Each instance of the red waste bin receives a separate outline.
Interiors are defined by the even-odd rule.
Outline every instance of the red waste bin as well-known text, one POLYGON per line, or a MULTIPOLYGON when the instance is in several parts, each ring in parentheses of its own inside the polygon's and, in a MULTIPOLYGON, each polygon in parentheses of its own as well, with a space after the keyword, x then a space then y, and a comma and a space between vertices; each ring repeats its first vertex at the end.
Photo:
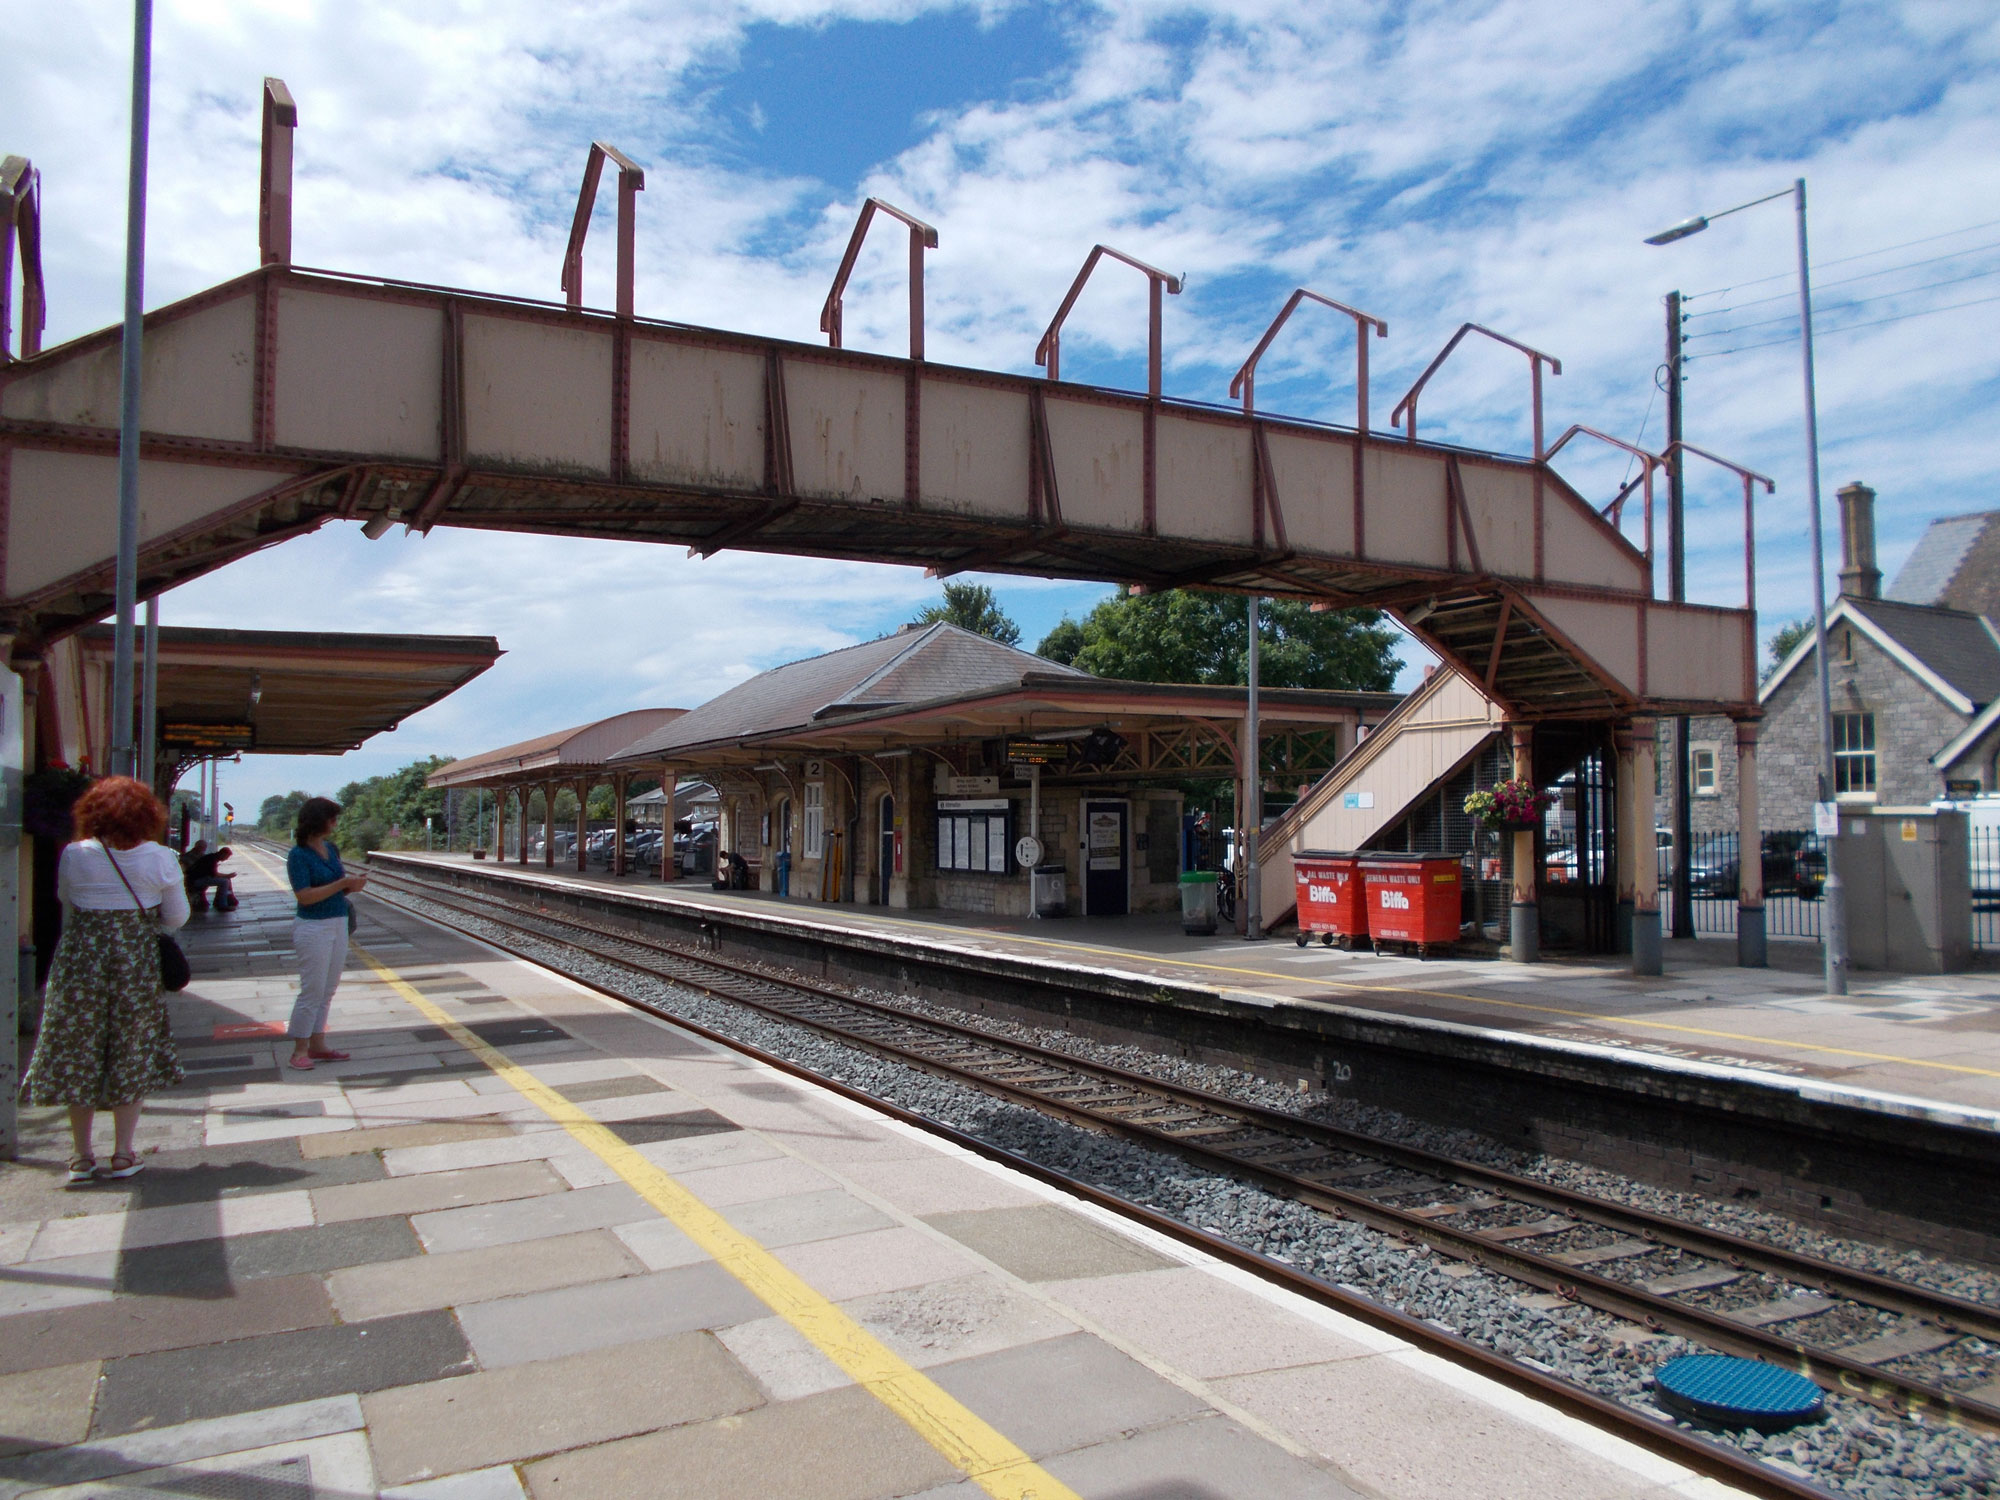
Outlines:
POLYGON ((1367 937, 1368 923, 1363 901, 1363 884, 1359 868, 1360 855, 1343 851, 1301 851, 1293 855, 1297 890, 1297 945, 1304 947, 1317 935, 1327 947, 1338 941, 1342 948, 1351 948, 1357 938, 1367 937))
POLYGON ((1459 935, 1461 919, 1461 864, 1457 855, 1373 853, 1360 864, 1365 878, 1365 903, 1368 933, 1379 950, 1384 942, 1397 942, 1416 949, 1420 957, 1428 957, 1432 949, 1454 945, 1459 935))

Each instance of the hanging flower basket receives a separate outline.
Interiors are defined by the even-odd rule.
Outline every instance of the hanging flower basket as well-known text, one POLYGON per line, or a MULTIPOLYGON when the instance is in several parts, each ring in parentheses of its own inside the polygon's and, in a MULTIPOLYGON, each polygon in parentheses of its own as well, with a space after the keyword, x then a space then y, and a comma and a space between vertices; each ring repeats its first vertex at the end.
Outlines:
POLYGON ((1462 804, 1465 813, 1489 828, 1512 832, 1535 831, 1552 800, 1548 794, 1526 780, 1505 780, 1492 788, 1473 791, 1462 804))

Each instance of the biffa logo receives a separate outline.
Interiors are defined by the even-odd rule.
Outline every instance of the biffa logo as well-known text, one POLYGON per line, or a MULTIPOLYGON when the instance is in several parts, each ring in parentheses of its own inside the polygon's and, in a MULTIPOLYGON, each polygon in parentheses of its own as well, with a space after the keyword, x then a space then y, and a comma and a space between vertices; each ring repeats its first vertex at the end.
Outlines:
POLYGON ((1398 890, 1385 888, 1381 892, 1380 904, 1383 909, 1410 910, 1411 904, 1408 895, 1398 890))

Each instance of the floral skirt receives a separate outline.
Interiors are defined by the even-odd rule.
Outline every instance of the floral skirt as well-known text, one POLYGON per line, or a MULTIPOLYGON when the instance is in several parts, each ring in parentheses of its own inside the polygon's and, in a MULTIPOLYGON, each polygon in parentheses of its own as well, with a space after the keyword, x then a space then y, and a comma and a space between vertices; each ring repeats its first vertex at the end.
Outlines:
POLYGON ((156 917, 140 911, 94 911, 73 909, 65 911, 65 926, 49 972, 41 1029, 22 1086, 23 1100, 32 1105, 70 1105, 103 1108, 136 1102, 150 1093, 179 1084, 185 1076, 176 1055, 161 980, 156 917))

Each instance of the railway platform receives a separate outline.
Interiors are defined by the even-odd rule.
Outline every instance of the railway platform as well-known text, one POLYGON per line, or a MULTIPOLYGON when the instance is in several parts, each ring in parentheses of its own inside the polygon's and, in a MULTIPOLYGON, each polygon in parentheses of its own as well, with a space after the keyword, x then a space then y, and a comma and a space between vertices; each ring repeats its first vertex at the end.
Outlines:
POLYGON ((1185 936, 1176 916, 999 920, 713 890, 709 884, 475 861, 461 855, 397 854, 389 859, 547 890, 581 887, 637 902, 777 929, 800 924, 861 949, 933 951, 978 965, 1005 963, 1067 974, 1071 983, 1162 987, 1161 995, 1212 996, 1265 1014, 1278 1007, 1401 1023, 1443 1037, 1478 1039, 1567 1068, 1577 1059, 1613 1055, 1626 1066, 1672 1075, 1750 1079, 1922 1118, 2000 1130, 2000 968, 1936 977, 1856 971, 1847 997, 1828 997, 1819 979, 1817 947, 1773 941, 1773 967, 1751 971, 1734 966, 1732 942, 1666 943, 1666 975, 1634 977, 1624 959, 1558 959, 1525 966, 1484 959, 1416 959, 1270 941, 1185 936))
POLYGON ((171 1006, 189 1082, 149 1102, 140 1138, 147 1166, 132 1182, 65 1192, 60 1111, 27 1111, 24 1160, 0 1169, 0 1496, 55 1500, 117 1492, 496 1500, 525 1496, 856 1497, 994 1495, 1169 1500, 1479 1496, 1590 1500, 1731 1494, 1718 1483, 1051 1187, 412 915, 367 900, 330 1029, 350 1061, 286 1071, 289 902, 266 855, 247 850, 238 912, 195 919, 187 936, 196 980, 171 1006))

